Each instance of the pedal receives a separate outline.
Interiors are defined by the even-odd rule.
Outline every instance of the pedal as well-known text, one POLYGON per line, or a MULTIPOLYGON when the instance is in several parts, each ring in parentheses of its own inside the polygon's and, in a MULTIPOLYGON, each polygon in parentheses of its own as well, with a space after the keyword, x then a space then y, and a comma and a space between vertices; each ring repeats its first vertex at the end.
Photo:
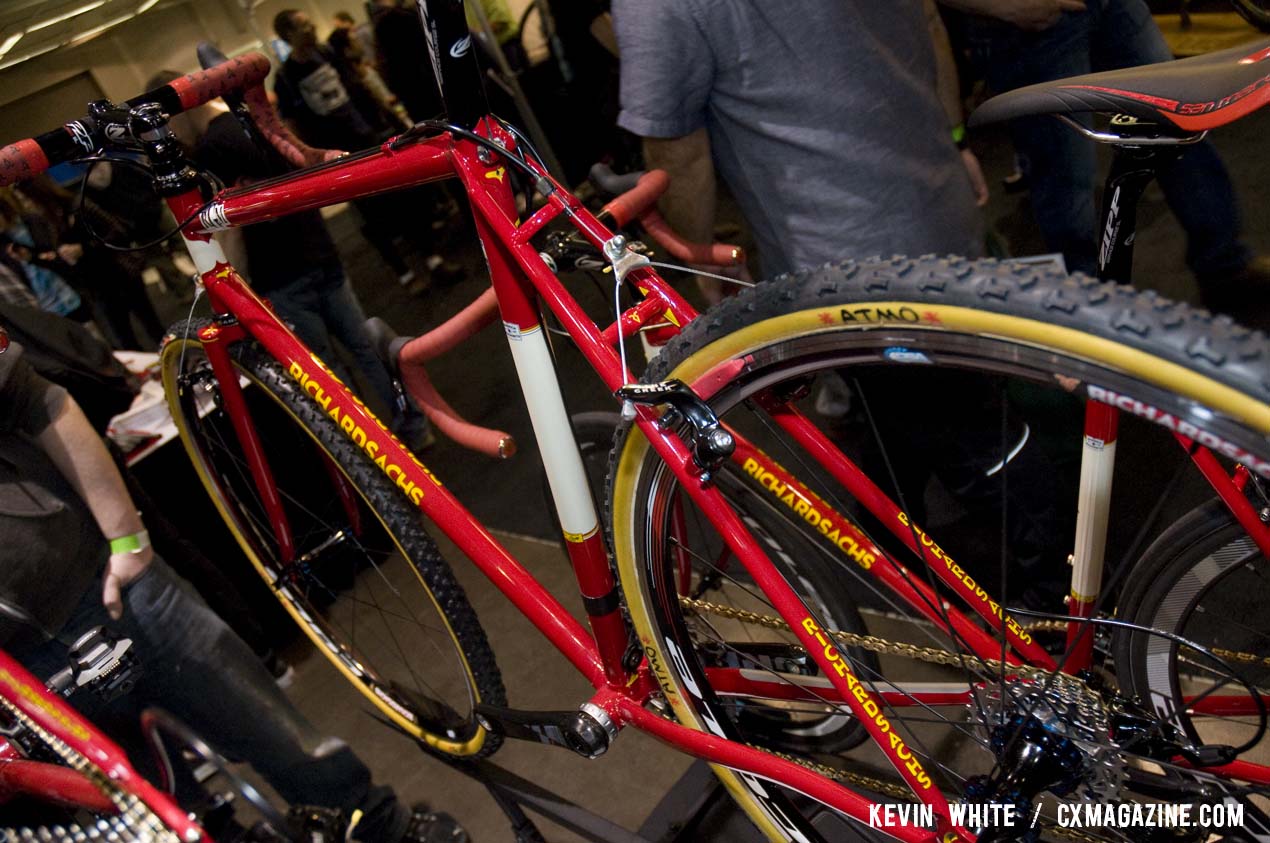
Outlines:
POLYGON ((49 680, 48 687, 66 697, 82 690, 90 690, 107 703, 130 692, 140 675, 141 667, 133 652, 131 639, 120 637, 102 627, 93 627, 71 645, 68 654, 71 665, 49 680))
POLYGON ((669 405, 669 409, 658 422, 665 429, 686 421, 690 428, 686 441, 691 447, 696 465, 703 470, 702 481, 708 482, 713 473, 726 462, 735 450, 734 438, 721 424, 714 411, 686 384, 678 379, 659 383, 626 385, 618 389, 614 394, 624 401, 651 406, 669 405))
POLYGON ((606 712, 598 706, 588 702, 583 704, 577 711, 534 711, 511 709, 482 704, 476 706, 477 720, 486 730, 510 739, 521 740, 566 748, 586 758, 593 759, 605 753, 616 736, 618 729, 606 712))

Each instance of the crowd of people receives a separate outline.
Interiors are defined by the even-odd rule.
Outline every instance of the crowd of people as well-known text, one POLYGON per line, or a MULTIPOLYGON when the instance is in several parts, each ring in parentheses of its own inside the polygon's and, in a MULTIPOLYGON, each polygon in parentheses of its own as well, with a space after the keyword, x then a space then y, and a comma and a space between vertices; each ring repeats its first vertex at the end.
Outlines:
MULTIPOLYGON (((672 174, 663 209, 673 226, 693 241, 713 238, 717 174, 735 199, 755 241, 763 276, 792 271, 855 255, 984 252, 986 184, 977 159, 966 147, 957 68, 978 70, 996 91, 1079 72, 1164 60, 1170 56, 1142 0, 942 0, 942 12, 929 0, 804 0, 778 13, 762 0, 615 0, 611 3, 552 1, 559 30, 589 41, 570 56, 579 85, 594 83, 581 57, 621 55, 620 127, 641 139, 644 163, 672 174), (942 16, 958 16, 951 40, 942 16)), ((236 728, 213 734, 225 747, 253 761, 285 797, 363 812, 362 838, 377 843, 463 840, 462 830, 446 815, 402 807, 388 788, 372 786, 366 768, 346 745, 317 733, 285 701, 259 659, 152 551, 135 503, 94 430, 65 391, 36 374, 16 344, 0 356, 0 491, 46 502, 58 514, 0 507, 0 595, 19 605, 37 604, 43 624, 68 636, 94 624, 120 623, 161 663, 214 658, 200 675, 216 690, 183 684, 173 705, 205 724, 232 720, 236 728), (50 593, 50 570, 65 575, 50 593)), ((133 166, 100 164, 71 191, 45 176, 0 191, 0 305, 43 311, 85 325, 116 349, 154 350, 164 329, 143 276, 154 265, 161 280, 181 275, 160 239, 173 222, 133 166)), ((276 14, 272 27, 286 47, 274 83, 279 111, 303 140, 317 148, 364 149, 442 111, 415 5, 375 0, 367 19, 339 11, 322 34, 307 12, 289 8, 276 14)), ((383 405, 395 406, 391 380, 372 348, 358 301, 322 215, 312 211, 248 228, 222 240, 234 264, 308 344, 350 382, 362 381, 383 405), (342 345, 356 373, 341 364, 335 343, 342 345)), ((1236 196, 1217 153, 1198 143, 1161 174, 1161 183, 1188 236, 1188 261, 1210 306, 1228 311, 1261 300, 1270 286, 1270 264, 1241 242, 1236 196)), ((1091 270, 1096 248, 1093 147, 1055 122, 1018 120, 1011 131, 1042 237, 1074 269, 1091 270)), ((354 202, 361 232, 397 282, 416 294, 463 277, 463 269, 443 255, 440 234, 458 213, 453 197, 433 186, 354 202)), ((193 160, 228 185, 248 184, 284 172, 286 165, 250 142, 224 104, 211 103, 185 115, 180 130, 193 160)), ((497 48, 516 70, 528 67, 515 15, 504 0, 479 0, 497 48)), ((59 657, 54 640, 27 651, 33 665, 52 670, 59 657)), ((708 300, 723 294, 713 285, 702 290, 708 300)), ((140 690, 165 699, 161 686, 140 690)), ((163 71, 152 87, 175 78, 163 71)))

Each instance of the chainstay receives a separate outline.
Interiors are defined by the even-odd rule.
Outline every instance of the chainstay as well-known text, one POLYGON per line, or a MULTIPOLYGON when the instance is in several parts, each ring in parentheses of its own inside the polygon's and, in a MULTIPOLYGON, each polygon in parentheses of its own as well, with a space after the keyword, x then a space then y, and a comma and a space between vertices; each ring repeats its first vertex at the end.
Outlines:
MULTIPOLYGON (((892 798, 909 802, 918 802, 910 789, 897 781, 890 781, 872 776, 839 769, 810 760, 754 744, 749 744, 750 747, 803 767, 828 779, 853 786, 892 798)), ((1076 830, 1061 827, 1046 821, 1042 832, 1081 843, 1105 843, 1105 841, 1076 830)), ((944 794, 945 798, 950 798, 948 794, 944 794)))
MULTIPOLYGON (((967 660, 966 656, 950 651, 838 630, 826 630, 830 636, 847 645, 879 654, 908 658, 929 663, 955 667, 965 667, 967 660)), ((789 626, 782 618, 723 605, 687 596, 679 596, 680 604, 685 608, 778 630, 789 630, 789 626)), ((1014 675, 1041 679, 1053 676, 1069 681, 1082 681, 1070 675, 1026 665, 1005 665, 998 659, 981 659, 976 657, 970 660, 996 670, 1003 668, 1014 675)), ((1211 652, 1220 658, 1246 665, 1254 664, 1270 668, 1270 658, 1250 653, 1214 648, 1211 652)), ((1065 631, 1068 622, 1050 620, 1028 625, 1028 631, 1065 631)))
MULTIPOLYGON (((947 650, 885 639, 875 636, 830 629, 825 631, 834 639, 848 646, 880 654, 907 658, 928 663, 954 667, 964 667, 970 662, 996 670, 1004 670, 1016 676, 1040 679, 1054 677, 1059 681, 1085 683, 1077 677, 1028 665, 1005 664, 998 659, 970 657, 947 650)), ((777 630, 790 631, 789 626, 782 618, 680 595, 679 602, 684 608, 777 630)))
MULTIPOLYGON (((831 637, 843 644, 883 655, 902 657, 944 666, 965 667, 965 656, 947 650, 888 640, 879 637, 830 629, 826 631, 831 637)), ((829 779, 901 800, 917 801, 908 787, 898 782, 838 769, 807 759, 754 744, 749 744, 754 748, 806 768, 829 779)), ((683 608, 777 630, 790 630, 788 625, 782 618, 680 595, 679 600, 683 608)), ((1062 682, 1079 684, 1085 693, 1094 694, 1080 678, 1032 666, 1003 664, 1000 660, 975 658, 976 662, 992 669, 1003 669, 1017 676, 1041 679, 1051 676, 1062 682)), ((1044 833, 1080 843, 1105 843, 1105 839, 1092 836, 1075 829, 1062 827, 1042 817, 1045 822, 1044 833)), ((1249 655, 1213 650, 1223 658, 1249 655)), ((1067 628, 1065 622, 1052 621, 1042 623, 1062 624, 1061 629, 1067 628)), ((1250 660, 1261 660, 1253 655, 1250 660)))

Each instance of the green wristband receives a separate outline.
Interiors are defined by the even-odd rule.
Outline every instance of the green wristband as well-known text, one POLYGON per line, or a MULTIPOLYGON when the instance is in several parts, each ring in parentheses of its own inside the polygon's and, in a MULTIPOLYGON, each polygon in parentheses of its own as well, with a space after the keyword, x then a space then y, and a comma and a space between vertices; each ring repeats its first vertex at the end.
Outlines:
POLYGON ((956 126, 951 129, 951 135, 955 144, 959 149, 963 149, 967 147, 966 130, 964 123, 956 126))
POLYGON ((130 553, 139 553, 150 545, 148 531, 144 529, 136 533, 112 539, 109 542, 111 554, 130 553))

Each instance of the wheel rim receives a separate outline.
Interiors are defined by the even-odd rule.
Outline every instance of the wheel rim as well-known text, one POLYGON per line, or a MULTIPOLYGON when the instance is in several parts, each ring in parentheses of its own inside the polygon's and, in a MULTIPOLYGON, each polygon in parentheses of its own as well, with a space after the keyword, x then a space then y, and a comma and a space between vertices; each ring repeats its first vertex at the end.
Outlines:
MULTIPOLYGON (((1060 359, 1049 349, 1013 343, 1008 354, 980 354, 975 350, 991 347, 994 341, 982 337, 888 328, 869 332, 856 332, 849 336, 805 334, 791 341, 766 346, 729 335, 719 343, 735 354, 703 354, 690 360, 670 375, 705 376, 714 371, 729 371, 729 383, 713 395, 712 402, 725 422, 741 428, 728 413, 744 407, 761 392, 776 385, 776 372, 783 378, 794 378, 829 370, 880 365, 888 353, 903 352, 914 365, 889 367, 885 373, 934 364, 953 370, 982 369, 995 378, 1025 379, 1027 389, 1041 388, 1060 403, 1071 401, 1066 384, 1095 383, 1109 387, 1119 386, 1155 406, 1169 406, 1163 390, 1077 356, 1060 359), (744 360, 740 374, 724 360, 744 360), (1055 373, 1066 376, 1056 382, 1055 373)), ((668 574, 670 554, 667 550, 673 482, 669 470, 654 460, 655 466, 638 472, 638 485, 629 498, 615 503, 615 523, 642 509, 649 514, 629 539, 634 555, 630 565, 623 563, 623 585, 629 593, 634 589, 647 608, 650 626, 639 629, 646 647, 691 651, 701 643, 693 638, 692 620, 686 621, 668 574)), ((703 660, 693 659, 686 678, 671 697, 681 717, 703 729, 705 721, 727 714, 727 707, 708 698, 694 697, 698 704, 713 711, 704 718, 686 710, 683 687, 704 682, 703 660)), ((629 445, 619 469, 634 472, 649 450, 642 436, 632 432, 637 444, 629 445)), ((1236 421, 1216 420, 1224 436, 1235 435, 1254 445, 1257 441, 1236 421)), ((1009 454, 1014 435, 999 444, 1001 455, 1009 454)), ((779 463, 792 458, 782 453, 771 453, 779 463)), ((837 500, 834 494, 821 494, 826 499, 837 500)), ((964 554, 953 553, 964 565, 964 554)))
POLYGON ((248 383, 243 394, 271 465, 294 536, 298 558, 282 563, 274 534, 227 415, 219 406, 216 383, 199 344, 174 342, 164 349, 165 377, 170 389, 177 385, 178 423, 198 473, 244 551, 310 639, 355 687, 397 726, 442 752, 463 755, 480 753, 487 735, 474 717, 480 694, 468 663, 447 620, 416 567, 409 563, 398 539, 316 437, 303 428, 289 408, 273 395, 249 368, 236 367, 248 383), (336 491, 342 481, 354 497, 350 506, 336 491))

